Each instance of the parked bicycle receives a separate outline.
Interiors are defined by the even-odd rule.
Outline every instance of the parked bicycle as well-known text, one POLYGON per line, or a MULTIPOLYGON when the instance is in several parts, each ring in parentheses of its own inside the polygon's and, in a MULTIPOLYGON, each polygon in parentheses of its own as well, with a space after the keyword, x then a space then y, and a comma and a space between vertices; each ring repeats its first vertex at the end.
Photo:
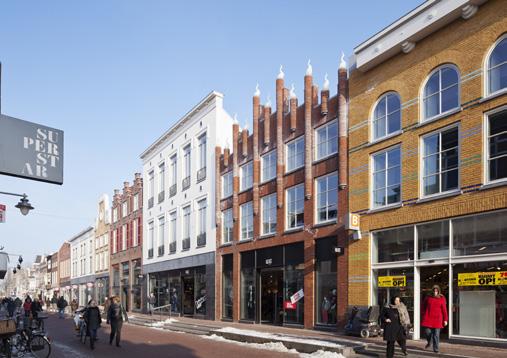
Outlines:
MULTIPOLYGON (((0 356, 9 358, 12 357, 22 357, 29 354, 38 358, 48 358, 51 353, 51 343, 44 331, 35 328, 29 324, 26 326, 24 318, 22 315, 18 315, 14 321, 14 319, 4 320, 10 323, 3 323, 0 320, 0 333, 1 339, 0 356)), ((35 326, 39 326, 36 322, 35 326)))

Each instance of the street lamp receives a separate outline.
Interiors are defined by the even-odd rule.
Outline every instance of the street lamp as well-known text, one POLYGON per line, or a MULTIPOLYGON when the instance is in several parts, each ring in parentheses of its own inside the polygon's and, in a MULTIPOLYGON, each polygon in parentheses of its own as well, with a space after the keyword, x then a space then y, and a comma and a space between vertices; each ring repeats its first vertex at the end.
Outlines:
POLYGON ((20 201, 14 206, 19 209, 22 215, 26 216, 30 211, 34 209, 34 207, 30 204, 26 194, 20 194, 5 192, 0 192, 0 194, 15 196, 21 197, 20 201))

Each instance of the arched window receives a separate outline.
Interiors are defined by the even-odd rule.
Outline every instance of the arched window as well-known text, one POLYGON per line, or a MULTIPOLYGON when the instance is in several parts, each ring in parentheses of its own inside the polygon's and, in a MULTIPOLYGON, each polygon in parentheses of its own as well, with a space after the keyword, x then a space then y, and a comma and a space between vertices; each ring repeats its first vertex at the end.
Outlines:
POLYGON ((391 92, 382 96, 377 103, 374 110, 372 124, 373 136, 373 140, 376 140, 398 131, 401 129, 401 104, 399 95, 395 92, 391 92))
POLYGON ((489 94, 494 93, 503 89, 507 89, 507 35, 504 35, 496 44, 494 48, 491 53, 487 62, 487 76, 488 85, 487 89, 489 94))
POLYGON ((454 109, 458 108, 460 104, 459 99, 459 74, 457 68, 451 65, 445 65, 433 71, 430 75, 424 87, 423 96, 423 121, 425 121, 454 109))

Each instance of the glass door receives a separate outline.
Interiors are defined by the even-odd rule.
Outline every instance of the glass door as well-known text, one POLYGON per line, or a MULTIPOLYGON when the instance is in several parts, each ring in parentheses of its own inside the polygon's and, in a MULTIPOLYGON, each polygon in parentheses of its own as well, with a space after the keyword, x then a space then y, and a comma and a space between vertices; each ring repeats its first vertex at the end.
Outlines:
POLYGON ((280 269, 263 269, 260 273, 260 300, 261 304, 260 315, 260 322, 270 324, 281 325, 283 321, 283 269, 279 268, 280 269))
MULTIPOLYGON (((433 292, 432 289, 434 285, 438 285, 441 290, 441 294, 446 298, 448 317, 449 315, 449 278, 448 265, 443 266, 437 265, 439 266, 426 266, 420 267, 420 304, 422 309, 423 303, 426 297, 432 295, 433 292)), ((443 338, 449 338, 448 325, 442 329, 440 337, 443 338)), ((424 331, 421 331, 421 338, 424 338, 424 331)), ((421 321, 423 314, 421 311, 421 321)))
POLYGON ((182 276, 183 294, 183 299, 182 303, 183 315, 194 315, 194 275, 190 276, 182 276))

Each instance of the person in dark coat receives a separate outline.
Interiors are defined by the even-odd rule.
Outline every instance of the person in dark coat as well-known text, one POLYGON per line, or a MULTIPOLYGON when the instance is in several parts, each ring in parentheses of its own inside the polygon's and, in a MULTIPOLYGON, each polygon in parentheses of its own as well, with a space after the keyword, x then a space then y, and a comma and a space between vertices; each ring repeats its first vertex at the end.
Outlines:
POLYGON ((401 316, 405 314, 400 314, 401 306, 401 301, 399 296, 394 296, 391 301, 391 304, 384 308, 382 316, 382 322, 384 329, 383 339, 387 342, 386 357, 390 358, 394 357, 394 352, 395 342, 398 342, 404 355, 407 356, 406 345, 406 330, 402 321, 401 316))
POLYGON ((62 319, 65 317, 65 308, 66 308, 68 304, 66 300, 65 300, 63 296, 60 296, 60 297, 57 302, 57 306, 59 315, 59 318, 62 319))
POLYGON ((437 285, 432 286, 432 294, 425 297, 421 309, 421 324, 425 329, 427 342, 425 349, 429 348, 432 343, 433 347, 433 351, 438 354, 439 350, 439 346, 440 330, 448 325, 448 318, 447 305, 445 296, 441 294, 441 288, 437 285))
POLYGON ((109 343, 112 344, 114 338, 116 338, 116 346, 120 348, 121 332, 122 326, 124 321, 128 322, 127 314, 124 308, 120 303, 120 300, 118 296, 114 296, 112 299, 112 303, 109 307, 107 315, 107 323, 111 325, 110 339, 109 343))
POLYGON ((95 342, 97 339, 97 331, 101 326, 102 319, 100 313, 100 311, 97 305, 95 300, 90 300, 86 309, 83 316, 85 322, 87 326, 87 330, 89 334, 90 338, 90 346, 92 350, 95 348, 95 342))

